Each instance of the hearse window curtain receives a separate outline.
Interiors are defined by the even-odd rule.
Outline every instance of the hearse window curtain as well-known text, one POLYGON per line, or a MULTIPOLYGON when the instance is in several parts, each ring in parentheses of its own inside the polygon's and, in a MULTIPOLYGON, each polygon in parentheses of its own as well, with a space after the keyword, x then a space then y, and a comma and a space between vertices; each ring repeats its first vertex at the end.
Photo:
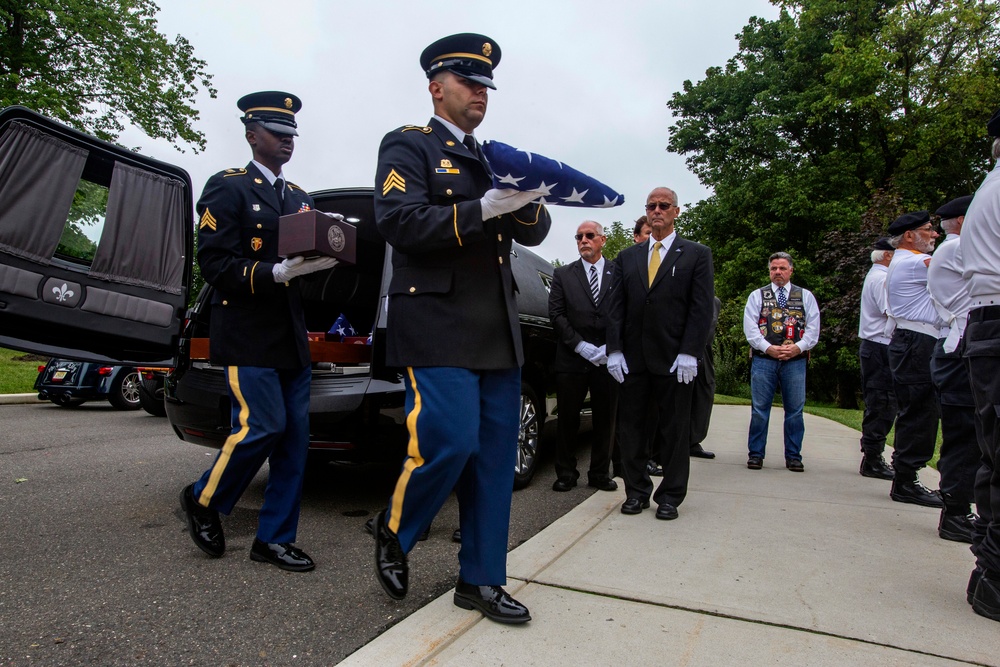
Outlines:
POLYGON ((151 288, 173 294, 182 294, 185 225, 183 187, 180 181, 148 172, 120 163, 116 163, 109 192, 105 223, 90 272, 90 276, 114 282, 151 288))
POLYGON ((87 160, 88 152, 16 121, 11 123, 0 139, 0 199, 6 203, 0 214, 0 251, 47 265, 55 253, 72 205, 75 192, 87 160), (33 224, 24 224, 24 220, 31 220, 33 224))

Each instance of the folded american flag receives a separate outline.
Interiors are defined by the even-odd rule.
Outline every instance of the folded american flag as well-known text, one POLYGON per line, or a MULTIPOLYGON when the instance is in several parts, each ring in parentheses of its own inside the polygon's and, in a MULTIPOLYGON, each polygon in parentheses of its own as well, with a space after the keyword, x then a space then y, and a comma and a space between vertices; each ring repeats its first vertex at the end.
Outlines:
POLYGON ((335 321, 327 333, 339 337, 342 342, 345 337, 350 337, 357 336, 357 332, 350 324, 345 315, 342 312, 335 321))
POLYGON ((501 189, 515 189, 521 191, 536 191, 543 194, 538 201, 543 204, 595 208, 607 208, 624 204, 624 196, 599 181, 555 160, 519 149, 498 141, 486 141, 481 147, 494 173, 494 187, 501 189))

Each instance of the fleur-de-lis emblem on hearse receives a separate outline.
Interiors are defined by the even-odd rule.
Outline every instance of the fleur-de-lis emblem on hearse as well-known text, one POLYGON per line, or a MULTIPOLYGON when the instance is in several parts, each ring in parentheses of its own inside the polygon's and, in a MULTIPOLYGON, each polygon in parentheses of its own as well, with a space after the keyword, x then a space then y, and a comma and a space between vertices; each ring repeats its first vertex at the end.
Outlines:
POLYGON ((56 296, 58 302, 63 302, 70 298, 74 297, 74 292, 68 288, 68 284, 64 283, 61 286, 52 288, 52 291, 56 296))

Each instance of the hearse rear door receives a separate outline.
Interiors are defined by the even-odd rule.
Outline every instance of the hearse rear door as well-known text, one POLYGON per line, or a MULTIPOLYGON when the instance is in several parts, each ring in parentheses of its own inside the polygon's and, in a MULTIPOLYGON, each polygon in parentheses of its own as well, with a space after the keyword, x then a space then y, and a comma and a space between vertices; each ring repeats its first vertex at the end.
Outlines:
POLYGON ((0 110, 0 346, 46 355, 128 365, 175 365, 178 340, 190 290, 194 225, 190 177, 185 171, 94 138, 43 117, 21 106, 0 110))

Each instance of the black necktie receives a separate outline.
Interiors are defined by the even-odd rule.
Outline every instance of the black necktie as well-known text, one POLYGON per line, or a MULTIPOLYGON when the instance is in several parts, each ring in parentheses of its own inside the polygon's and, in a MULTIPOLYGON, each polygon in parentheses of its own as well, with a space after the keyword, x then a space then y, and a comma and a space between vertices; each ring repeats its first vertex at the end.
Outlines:
POLYGON ((597 271, 595 265, 591 265, 589 275, 589 281, 592 294, 595 303, 597 302, 599 294, 599 289, 597 271))
POLYGON ((468 149, 480 162, 489 172, 490 170, 488 164, 473 135, 466 135, 463 141, 463 143, 468 149))
POLYGON ((283 201, 283 196, 284 182, 282 178, 277 178, 275 181, 273 186, 276 194, 279 200, 279 203, 283 201))

